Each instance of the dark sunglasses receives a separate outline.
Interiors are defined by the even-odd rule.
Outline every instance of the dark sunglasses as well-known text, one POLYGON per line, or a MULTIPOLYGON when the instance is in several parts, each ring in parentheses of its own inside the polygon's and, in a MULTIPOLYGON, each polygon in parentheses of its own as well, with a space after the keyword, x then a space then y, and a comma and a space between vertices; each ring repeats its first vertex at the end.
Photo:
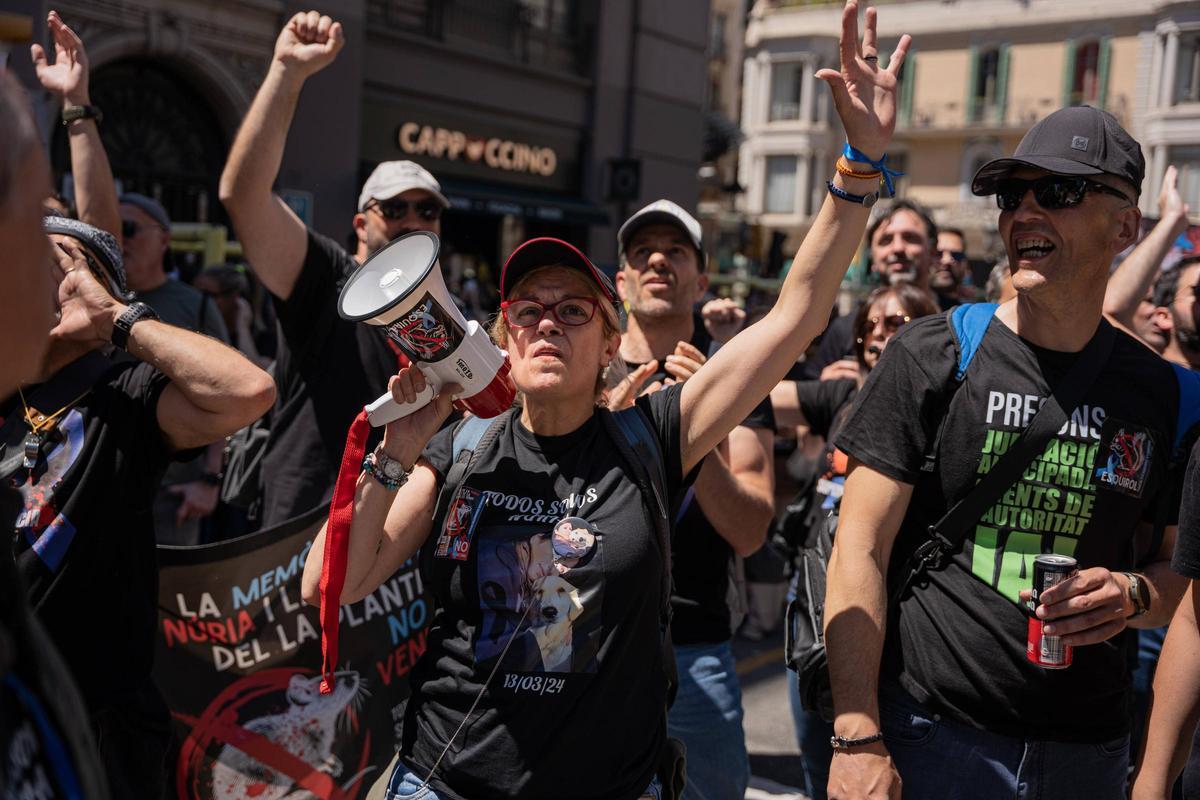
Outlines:
POLYGON ((141 230, 157 228, 165 230, 160 225, 150 224, 143 224, 132 221, 122 221, 121 231, 123 239, 133 239, 141 230))
POLYGON ((897 332, 899 328, 911 320, 911 316, 899 314, 895 314, 882 317, 871 317, 866 320, 864 324, 864 331, 868 332, 872 330, 881 322, 888 333, 893 334, 897 332))
POLYGON ((1089 190, 1112 195, 1133 204, 1123 192, 1098 182, 1075 176, 1047 175, 1032 180, 1007 178, 997 182, 996 201, 999 208, 1005 211, 1014 211, 1019 207, 1026 193, 1032 188, 1036 201, 1043 209, 1052 210, 1068 208, 1078 205, 1089 190))
POLYGON ((549 311, 557 321, 566 326, 580 326, 589 322, 595 314, 598 302, 592 298, 570 297, 548 305, 535 300, 527 299, 501 302, 501 308, 508 325, 517 328, 527 328, 537 325, 549 311))
POLYGON ((404 200, 373 200, 364 207, 364 211, 374 209, 387 220, 392 221, 402 220, 406 217, 411 206, 420 219, 427 222, 439 220, 443 210, 442 206, 434 200, 424 200, 410 203, 404 200))
POLYGON ((966 252, 959 250, 952 250, 945 249, 937 251, 937 255, 940 260, 948 256, 956 263, 960 263, 966 259, 966 252))

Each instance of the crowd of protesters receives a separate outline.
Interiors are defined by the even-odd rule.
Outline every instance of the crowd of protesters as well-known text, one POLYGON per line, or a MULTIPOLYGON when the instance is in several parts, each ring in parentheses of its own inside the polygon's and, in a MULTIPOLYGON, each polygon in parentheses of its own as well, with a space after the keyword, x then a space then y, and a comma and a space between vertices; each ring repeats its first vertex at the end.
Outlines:
MULTIPOLYGON (((426 652, 414 669, 396 752, 372 798, 742 798, 751 779, 732 641, 743 609, 741 562, 767 545, 795 561, 818 528, 833 532, 823 609, 831 709, 812 708, 794 679, 789 693, 806 794, 818 798, 1200 797, 1200 756, 1190 763, 1200 704, 1200 466, 1190 455, 1200 424, 1200 256, 1164 263, 1189 221, 1173 167, 1163 176, 1158 223, 1142 237, 1138 201, 1146 170, 1140 147, 1110 114, 1084 106, 1058 110, 1035 125, 1012 153, 979 169, 971 191, 996 198, 1004 254, 976 295, 964 235, 910 200, 880 201, 907 35, 880 68, 875 11, 845 0, 838 70, 822 69, 848 142, 829 179, 829 193, 770 306, 756 315, 711 295, 701 224, 671 199, 656 200, 620 223, 616 275, 600 271, 575 243, 540 237, 517 247, 499 272, 497 312, 471 274, 453 297, 509 354, 515 406, 483 425, 453 409, 453 384, 416 412, 373 430, 352 492, 347 553, 331 559, 332 522, 320 532, 303 568, 304 599, 321 604, 334 569, 344 603, 367 595, 413 558, 437 607, 426 652), (863 247, 874 289, 847 313, 828 321, 846 267, 863 247), (1032 624, 1076 650, 1068 669, 1048 669, 1027 657, 1032 624), (954 518, 1030 440, 1036 447, 985 507, 952 531, 954 518), (1052 588, 1030 592, 1034 558, 1045 553, 1078 559, 1078 572, 1052 588), (512 676, 555 674, 555 692, 526 693, 512 676), (777 475, 794 480, 795 502, 778 503, 777 475)), ((0 557, 0 797, 160 798, 165 785, 170 715, 151 677, 158 598, 155 546, 205 543, 236 493, 241 531, 274 526, 331 503, 350 423, 381 393, 412 403, 427 381, 381 328, 344 321, 336 302, 346 280, 396 238, 455 224, 437 177, 410 160, 379 163, 360 190, 349 249, 305 225, 273 190, 304 83, 335 60, 345 43, 340 23, 315 11, 295 14, 280 31, 269 67, 232 145, 219 187, 246 265, 208 264, 188 283, 170 272, 171 217, 154 197, 117 191, 89 100, 85 43, 52 11, 47 20, 55 54, 31 48, 38 83, 62 102, 75 191, 70 203, 53 194, 48 164, 21 86, 0 73, 0 233, 11 267, 0 322, 0 504, 13 521, 12 548, 0 557), (231 492, 231 450, 256 446, 255 469, 231 492), (101 602, 121 626, 88 625, 86 608, 101 602)), ((794 571, 789 600, 806 592, 805 575, 794 571)))

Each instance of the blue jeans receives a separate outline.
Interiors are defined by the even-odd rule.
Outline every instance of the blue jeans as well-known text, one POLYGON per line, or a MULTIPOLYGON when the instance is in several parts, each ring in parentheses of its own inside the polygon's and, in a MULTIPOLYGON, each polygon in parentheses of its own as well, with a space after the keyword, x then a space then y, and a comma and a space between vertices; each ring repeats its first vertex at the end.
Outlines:
POLYGON ((795 673, 787 672, 790 700, 797 740, 801 753, 801 761, 803 772, 805 793, 813 800, 826 800, 830 765, 832 757, 832 748, 830 740, 834 733, 832 724, 825 721, 820 715, 806 711, 802 705, 795 673))
POLYGON ((674 646, 679 678, 677 695, 668 715, 668 735, 681 740, 686 746, 686 785, 683 794, 684 800, 742 800, 749 782, 749 765, 744 733, 741 688, 736 674, 731 642, 715 644, 674 646))
MULTIPOLYGON (((411 772, 401 763, 397 761, 397 765, 393 773, 385 796, 387 800, 443 800, 429 787, 422 788, 422 778, 411 772)), ((656 776, 639 800, 661 800, 661 786, 656 776)))
POLYGON ((899 686, 892 684, 880 688, 880 715, 886 745, 902 779, 904 799, 935 798, 942 800, 1036 800, 1056 798, 1087 798, 1091 800, 1124 800, 1129 760, 1129 736, 1102 743, 1079 743, 1027 740, 979 730, 946 719, 926 709, 899 686))

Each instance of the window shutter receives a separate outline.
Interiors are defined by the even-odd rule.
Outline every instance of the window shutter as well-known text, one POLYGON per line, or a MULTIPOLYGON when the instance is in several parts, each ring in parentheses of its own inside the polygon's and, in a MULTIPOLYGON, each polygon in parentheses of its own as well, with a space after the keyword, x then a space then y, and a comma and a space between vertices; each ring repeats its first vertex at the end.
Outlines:
POLYGON ((1112 36, 1105 36, 1100 41, 1098 59, 1098 79, 1097 104, 1099 108, 1106 109, 1108 105, 1107 92, 1111 58, 1111 52, 1112 36))
POLYGON ((902 66, 903 80, 900 87, 900 95, 899 120, 906 125, 911 123, 914 89, 916 78, 916 53, 910 49, 902 66))
POLYGON ((1073 104, 1073 96, 1074 76, 1076 69, 1077 45, 1075 39, 1068 39, 1065 44, 1064 61, 1062 84, 1062 106, 1068 106, 1073 104))
POLYGON ((969 50, 969 76, 967 88, 966 109, 966 122, 977 122, 977 104, 976 89, 979 77, 979 61, 980 55, 978 46, 972 45, 969 50))
POLYGON ((999 46, 996 86, 996 124, 1003 124, 1006 118, 1007 90, 1010 56, 1010 47, 1007 43, 999 46))

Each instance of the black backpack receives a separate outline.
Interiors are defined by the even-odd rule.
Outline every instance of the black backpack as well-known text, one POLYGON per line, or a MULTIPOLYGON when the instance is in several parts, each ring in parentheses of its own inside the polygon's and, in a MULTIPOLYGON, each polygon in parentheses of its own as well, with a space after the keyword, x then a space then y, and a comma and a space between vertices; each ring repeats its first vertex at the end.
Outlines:
MULTIPOLYGON (((894 620, 900 601, 908 590, 926 571, 941 569, 947 557, 961 546, 967 530, 1003 494, 1066 421, 1068 412, 1076 407, 1107 361, 1116 337, 1114 329, 1103 321, 1099 330, 1019 438, 976 486, 950 508, 944 516, 929 528, 929 536, 917 547, 901 570, 889 570, 887 611, 889 620, 894 620)), ((788 604, 785 628, 785 662, 796 673, 802 707, 830 722, 835 714, 824 637, 824 613, 827 567, 840 511, 836 508, 818 524, 798 556, 795 598, 788 604)), ((996 304, 961 305, 946 313, 959 361, 946 407, 961 385, 994 315, 996 304)), ((924 472, 933 472, 942 432, 940 426, 926 456, 924 472)))

